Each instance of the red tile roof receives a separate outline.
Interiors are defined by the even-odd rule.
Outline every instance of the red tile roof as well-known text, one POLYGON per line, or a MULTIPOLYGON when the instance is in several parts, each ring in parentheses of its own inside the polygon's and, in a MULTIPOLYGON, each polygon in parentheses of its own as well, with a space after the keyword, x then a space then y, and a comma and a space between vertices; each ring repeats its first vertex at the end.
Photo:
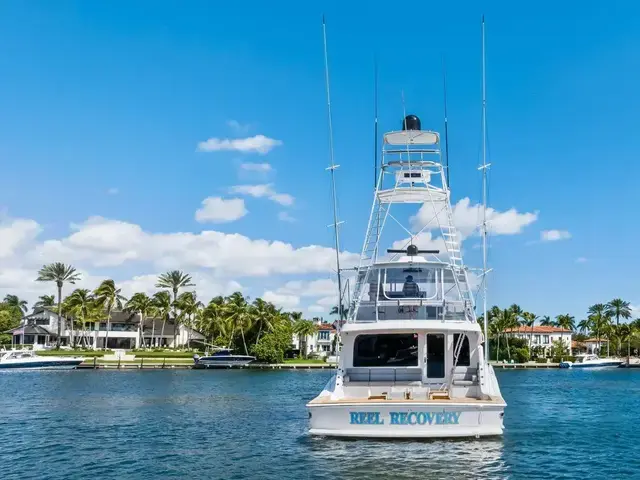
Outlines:
POLYGON ((520 327, 505 329, 502 333, 532 333, 536 334, 567 333, 571 333, 571 330, 550 326, 536 326, 532 327, 522 326, 518 326, 520 327))
POLYGON ((327 330, 334 331, 336 330, 334 326, 332 324, 328 324, 325 323, 321 324, 320 324, 318 328, 320 330, 327 330))

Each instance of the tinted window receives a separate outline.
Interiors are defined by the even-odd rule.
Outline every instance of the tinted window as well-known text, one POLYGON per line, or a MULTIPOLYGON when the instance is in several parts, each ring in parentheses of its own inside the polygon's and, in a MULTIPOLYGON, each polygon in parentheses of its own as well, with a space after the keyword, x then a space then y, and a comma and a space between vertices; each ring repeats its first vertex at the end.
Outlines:
POLYGON ((418 338, 416 334, 381 334, 379 335, 360 335, 356 338, 354 348, 354 358, 353 363, 354 367, 399 366, 418 366, 418 338))
MULTIPOLYGON (((462 347, 459 354, 458 359, 457 365, 462 366, 470 366, 470 352, 469 341, 468 337, 464 336, 462 347)), ((454 353, 460 334, 454 334, 454 344, 453 342, 454 353)))
POLYGON ((427 377, 432 378, 445 378, 445 338, 444 334, 427 334, 426 338, 427 350, 427 377))

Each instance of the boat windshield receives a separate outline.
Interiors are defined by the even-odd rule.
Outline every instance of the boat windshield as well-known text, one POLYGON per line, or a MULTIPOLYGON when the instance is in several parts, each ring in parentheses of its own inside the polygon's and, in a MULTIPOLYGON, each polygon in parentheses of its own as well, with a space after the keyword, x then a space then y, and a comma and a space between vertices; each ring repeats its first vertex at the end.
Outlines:
POLYGON ((458 276, 458 286, 450 266, 446 264, 428 264, 424 265, 408 264, 386 267, 374 267, 368 272, 362 294, 356 320, 413 319, 442 319, 463 320, 465 316, 464 304, 458 287, 467 288, 464 274, 458 276))

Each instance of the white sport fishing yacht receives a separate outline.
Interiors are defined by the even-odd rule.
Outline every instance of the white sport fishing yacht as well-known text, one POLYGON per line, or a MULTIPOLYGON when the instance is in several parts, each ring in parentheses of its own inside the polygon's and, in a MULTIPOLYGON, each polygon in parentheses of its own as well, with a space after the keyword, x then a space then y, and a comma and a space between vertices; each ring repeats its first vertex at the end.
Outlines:
POLYGON ((454 224, 446 173, 441 158, 439 133, 423 131, 418 118, 410 114, 403 122, 403 130, 384 134, 382 165, 356 279, 356 284, 346 323, 340 331, 341 350, 337 371, 317 397, 308 403, 311 435, 366 437, 475 437, 502 434, 505 403, 494 372, 485 352, 485 336, 476 318, 473 298, 462 256, 460 238, 454 224), (383 230, 388 223, 399 222, 390 212, 392 205, 431 205, 434 218, 418 234, 413 234, 403 249, 387 250, 390 256, 379 257, 379 245, 383 230), (412 242, 427 228, 438 231, 444 251, 419 249, 412 242))

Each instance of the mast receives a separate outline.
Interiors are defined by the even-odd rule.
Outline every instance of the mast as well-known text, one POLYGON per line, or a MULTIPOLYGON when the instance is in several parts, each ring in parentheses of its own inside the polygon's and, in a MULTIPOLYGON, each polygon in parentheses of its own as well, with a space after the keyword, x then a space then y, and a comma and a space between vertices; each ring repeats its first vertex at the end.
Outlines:
POLYGON ((445 175, 447 190, 450 186, 449 155, 448 128, 447 101, 446 73, 445 61, 443 56, 442 60, 443 76, 443 83, 444 105, 444 123, 445 145, 445 167, 446 175, 445 175))
POLYGON ((484 326, 485 348, 485 362, 489 362, 489 343, 488 328, 487 305, 487 230, 487 218, 486 214, 487 206, 487 171, 489 166, 486 160, 486 66, 485 43, 485 21, 483 14, 482 19, 482 150, 483 162, 481 167, 482 173, 483 218, 482 228, 483 271, 483 314, 484 326))
POLYGON ((341 327, 344 316, 342 296, 343 296, 339 253, 339 227, 337 207, 337 199, 335 179, 335 170, 340 166, 335 164, 334 157, 333 135, 332 124, 330 89, 328 61, 326 27, 324 15, 322 20, 324 55, 326 88, 328 112, 329 139, 330 155, 330 166, 326 169, 330 171, 331 179, 331 185, 333 208, 333 215, 334 237, 336 257, 336 262, 338 289, 338 301, 339 327, 341 327))

